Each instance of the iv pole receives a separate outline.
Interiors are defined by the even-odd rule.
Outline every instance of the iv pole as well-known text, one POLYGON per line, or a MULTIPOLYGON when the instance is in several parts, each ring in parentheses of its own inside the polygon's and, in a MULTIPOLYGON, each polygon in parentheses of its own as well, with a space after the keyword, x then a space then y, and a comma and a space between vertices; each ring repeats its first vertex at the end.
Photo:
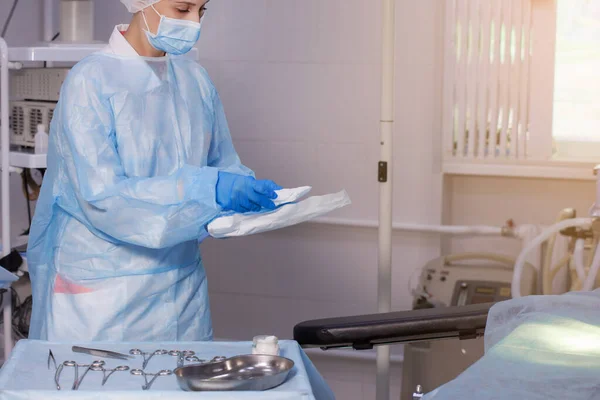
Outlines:
MULTIPOLYGON (((393 176, 393 153, 394 103, 395 34, 395 0, 382 0, 382 69, 381 84, 381 136, 380 140, 381 152, 378 171, 378 180, 380 184, 379 231, 378 280, 378 312, 386 313, 391 311, 391 284, 392 262, 393 176)), ((377 363, 376 400, 390 400, 390 346, 382 346, 377 348, 377 363)))

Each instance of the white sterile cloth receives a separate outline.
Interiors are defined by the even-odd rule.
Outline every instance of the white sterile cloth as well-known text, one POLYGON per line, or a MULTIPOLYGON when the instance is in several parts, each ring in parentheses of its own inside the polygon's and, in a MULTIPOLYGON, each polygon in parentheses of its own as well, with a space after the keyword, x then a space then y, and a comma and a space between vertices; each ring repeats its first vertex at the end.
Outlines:
POLYGON ((208 233, 215 238, 223 238, 249 235, 287 227, 308 221, 350 204, 350 199, 345 190, 337 193, 320 196, 314 196, 297 203, 290 203, 308 193, 307 188, 298 188, 282 193, 281 198, 283 202, 284 196, 287 196, 284 205, 275 210, 268 212, 226 215, 215 219, 208 226, 208 233))
POLYGON ((283 204, 295 202, 309 193, 313 188, 309 186, 305 186, 291 189, 283 189, 276 191, 277 198, 273 201, 276 206, 284 205, 283 204))

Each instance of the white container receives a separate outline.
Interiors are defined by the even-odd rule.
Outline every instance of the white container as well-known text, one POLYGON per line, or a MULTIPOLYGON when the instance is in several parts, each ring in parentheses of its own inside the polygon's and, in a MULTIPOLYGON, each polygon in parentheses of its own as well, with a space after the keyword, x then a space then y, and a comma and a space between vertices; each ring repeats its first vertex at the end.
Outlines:
POLYGON ((254 337, 253 342, 252 354, 262 354, 269 355, 278 356, 280 350, 278 342, 278 337, 262 335, 254 337))
POLYGON ((45 130, 45 126, 41 124, 37 124, 37 132, 34 138, 35 146, 34 148, 35 154, 46 154, 48 149, 48 139, 49 141, 48 135, 45 130))

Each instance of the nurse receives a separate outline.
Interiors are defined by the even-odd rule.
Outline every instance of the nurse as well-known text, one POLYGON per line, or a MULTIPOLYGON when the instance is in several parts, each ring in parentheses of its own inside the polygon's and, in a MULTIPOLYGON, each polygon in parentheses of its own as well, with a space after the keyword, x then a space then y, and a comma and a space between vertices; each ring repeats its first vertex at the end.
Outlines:
POLYGON ((207 0, 120 0, 134 14, 130 25, 115 26, 107 48, 84 59, 73 68, 64 83, 51 125, 47 170, 30 232, 28 258, 33 294, 33 311, 29 338, 57 341, 196 341, 213 339, 206 277, 197 243, 207 236, 206 225, 223 211, 244 212, 275 208, 273 201, 280 186, 271 181, 256 180, 252 171, 242 164, 233 146, 221 101, 205 70, 194 61, 180 56, 191 50, 199 37, 207 0))

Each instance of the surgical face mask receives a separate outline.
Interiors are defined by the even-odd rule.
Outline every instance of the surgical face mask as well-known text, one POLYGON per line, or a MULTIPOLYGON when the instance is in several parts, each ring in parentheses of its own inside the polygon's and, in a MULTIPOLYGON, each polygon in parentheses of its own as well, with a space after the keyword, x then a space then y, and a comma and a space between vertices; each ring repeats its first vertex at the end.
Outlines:
POLYGON ((151 8, 160 16, 160 20, 156 34, 151 33, 143 10, 142 15, 147 28, 145 32, 149 42, 155 49, 174 55, 181 55, 190 51, 198 40, 201 32, 201 23, 193 21, 175 19, 163 16, 152 5, 151 8))

